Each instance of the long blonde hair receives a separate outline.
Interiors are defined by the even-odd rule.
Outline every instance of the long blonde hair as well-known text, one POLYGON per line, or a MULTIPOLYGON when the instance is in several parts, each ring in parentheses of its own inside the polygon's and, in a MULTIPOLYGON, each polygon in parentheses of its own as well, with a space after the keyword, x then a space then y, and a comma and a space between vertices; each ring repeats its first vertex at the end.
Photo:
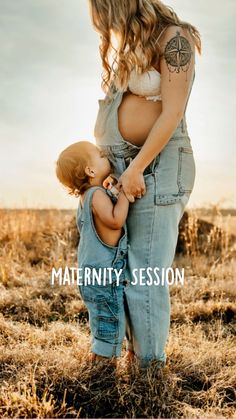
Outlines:
POLYGON ((194 41, 195 46, 200 54, 201 52, 201 41, 200 34, 196 27, 186 22, 180 20, 172 8, 163 4, 160 0, 89 0, 90 12, 93 25, 101 35, 100 52, 103 67, 102 82, 102 88, 104 92, 109 93, 112 84, 119 88, 123 89, 127 88, 130 72, 134 66, 138 72, 142 73, 152 65, 153 61, 157 62, 160 51, 157 41, 157 39, 163 29, 168 25, 177 25, 188 30, 194 41), (119 44, 117 50, 112 44, 112 32, 119 35, 119 44), (109 58, 113 49, 113 60, 110 65, 109 58))

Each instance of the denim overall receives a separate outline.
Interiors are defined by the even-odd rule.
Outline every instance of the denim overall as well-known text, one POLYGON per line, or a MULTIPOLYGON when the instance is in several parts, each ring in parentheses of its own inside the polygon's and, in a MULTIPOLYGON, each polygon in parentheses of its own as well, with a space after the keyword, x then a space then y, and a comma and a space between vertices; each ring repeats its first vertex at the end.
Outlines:
POLYGON ((93 193, 99 188, 111 195, 103 187, 95 186, 88 189, 85 194, 83 209, 80 200, 77 213, 77 226, 80 233, 80 239, 78 249, 78 266, 82 269, 83 277, 79 288, 80 294, 89 312, 89 321, 91 333, 91 350, 95 353, 107 357, 120 356, 122 345, 125 335, 125 319, 124 304, 123 300, 126 275, 127 255, 127 229, 125 224, 122 237, 120 238, 117 246, 112 246, 102 241, 95 228, 92 212, 91 205, 93 193), (95 282, 90 284, 85 282, 84 277, 84 268, 88 266, 90 273, 94 267, 97 272, 99 268, 111 268, 123 271, 122 272, 117 283, 115 274, 113 270, 109 281, 108 272, 105 277, 105 285, 95 282))
MULTIPOLYGON (((169 332, 170 320, 170 303, 169 286, 166 280, 164 285, 145 285, 134 283, 133 269, 150 268, 158 267, 160 271, 172 266, 178 237, 178 226, 193 188, 195 179, 195 163, 184 112, 184 116, 167 144, 146 168, 143 174, 146 186, 146 194, 140 199, 136 199, 134 203, 130 203, 127 221, 128 245, 128 261, 127 265, 128 283, 124 291, 124 298, 126 321, 126 348, 134 351, 142 368, 148 366, 151 360, 158 360, 165 364, 166 360, 165 347, 169 332)), ((107 152, 107 156, 113 165, 115 174, 119 177, 125 170, 131 161, 138 153, 141 147, 134 145, 122 137, 118 127, 118 109, 124 93, 113 86, 111 97, 106 95, 105 99, 99 101, 99 109, 95 125, 94 134, 97 145, 107 152)))

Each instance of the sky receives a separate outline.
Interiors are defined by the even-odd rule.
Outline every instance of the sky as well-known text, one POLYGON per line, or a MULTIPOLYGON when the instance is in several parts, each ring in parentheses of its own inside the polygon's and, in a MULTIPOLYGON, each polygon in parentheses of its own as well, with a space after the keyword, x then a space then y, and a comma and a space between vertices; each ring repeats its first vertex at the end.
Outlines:
MULTIPOLYGON (((92 27, 89 15, 87 1, 75 0, 0 0, 0 47, 1 51, 0 66, 0 207, 77 208, 77 199, 68 195, 55 177, 55 162, 60 152, 70 144, 82 139, 94 142, 93 132, 98 106, 98 99, 105 97, 101 87, 101 62, 98 49, 99 43, 99 36, 92 27)), ((167 4, 175 9, 181 19, 186 20, 198 27, 202 36, 203 51, 201 57, 196 56, 196 76, 189 102, 186 117, 196 164, 196 178, 194 188, 188 204, 188 208, 216 205, 224 207, 236 207, 236 143, 234 121, 236 114, 236 57, 235 53, 236 17, 236 7, 235 0, 187 0, 169 0, 167 4)))

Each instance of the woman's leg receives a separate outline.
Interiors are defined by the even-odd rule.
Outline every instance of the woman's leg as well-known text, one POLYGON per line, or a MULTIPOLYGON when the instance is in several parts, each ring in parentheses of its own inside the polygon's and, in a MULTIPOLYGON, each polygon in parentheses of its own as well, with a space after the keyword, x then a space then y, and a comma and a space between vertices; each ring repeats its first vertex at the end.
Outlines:
POLYGON ((174 258, 178 235, 178 225, 183 213, 188 200, 189 196, 186 194, 178 198, 177 202, 170 204, 162 202, 162 205, 156 204, 154 200, 155 192, 155 176, 150 175, 146 177, 146 193, 143 198, 130 205, 130 209, 127 221, 128 235, 129 239, 128 260, 129 285, 125 288, 126 310, 126 328, 127 348, 134 351, 138 358, 142 367, 147 366, 150 360, 156 359, 160 361, 166 361, 165 347, 169 331, 170 319, 170 301, 168 285, 150 285, 132 284, 135 280, 132 269, 136 269, 136 278, 140 272, 143 276, 143 283, 148 277, 145 268, 151 268, 158 267, 161 280, 161 269, 171 267, 174 258), (141 267, 145 270, 140 271, 141 267))

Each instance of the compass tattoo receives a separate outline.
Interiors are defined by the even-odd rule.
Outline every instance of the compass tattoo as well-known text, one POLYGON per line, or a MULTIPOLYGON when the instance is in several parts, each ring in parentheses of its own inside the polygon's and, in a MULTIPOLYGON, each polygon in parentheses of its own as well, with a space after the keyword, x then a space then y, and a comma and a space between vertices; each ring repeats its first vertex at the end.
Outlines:
POLYGON ((188 71, 193 53, 189 41, 185 37, 181 36, 179 31, 177 31, 175 36, 168 42, 165 48, 164 55, 165 60, 169 71, 169 82, 170 80, 170 74, 175 72, 179 74, 181 70, 186 73, 186 82, 187 80, 187 71, 188 71))

